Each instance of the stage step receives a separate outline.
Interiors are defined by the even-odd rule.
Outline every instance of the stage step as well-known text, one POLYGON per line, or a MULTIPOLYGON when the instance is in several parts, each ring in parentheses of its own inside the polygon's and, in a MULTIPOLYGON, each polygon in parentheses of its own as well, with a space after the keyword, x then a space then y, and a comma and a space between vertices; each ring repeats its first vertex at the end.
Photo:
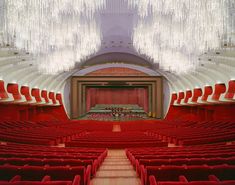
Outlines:
POLYGON ((124 150, 108 150, 108 155, 97 172, 96 176, 91 180, 91 185, 141 185, 140 180, 132 166, 130 162, 127 158, 124 150))

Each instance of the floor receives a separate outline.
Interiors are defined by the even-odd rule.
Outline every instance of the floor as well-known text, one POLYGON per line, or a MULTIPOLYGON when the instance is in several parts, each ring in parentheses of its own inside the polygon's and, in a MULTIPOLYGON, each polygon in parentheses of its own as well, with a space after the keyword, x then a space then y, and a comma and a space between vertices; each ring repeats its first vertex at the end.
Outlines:
POLYGON ((121 126, 118 124, 117 124, 113 125, 112 133, 113 132, 121 132, 121 126))
POLYGON ((141 185, 140 180, 136 174, 135 170, 134 169, 130 162, 127 158, 124 150, 108 150, 108 155, 97 172, 96 176, 91 180, 91 185, 141 185))

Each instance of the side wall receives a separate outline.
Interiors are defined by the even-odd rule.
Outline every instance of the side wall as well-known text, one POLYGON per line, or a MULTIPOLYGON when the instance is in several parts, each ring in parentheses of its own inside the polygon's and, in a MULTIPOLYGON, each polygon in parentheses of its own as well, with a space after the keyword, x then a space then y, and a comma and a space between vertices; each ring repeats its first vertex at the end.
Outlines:
POLYGON ((171 105, 171 106, 167 115, 166 119, 169 120, 195 120, 202 121, 207 120, 205 121, 219 120, 223 120, 234 121, 235 119, 235 104, 217 104, 213 105, 208 105, 188 106, 177 106, 171 105))
POLYGON ((21 121, 43 121, 62 120, 68 120, 68 118, 65 112, 64 107, 63 105, 57 106, 42 106, 30 105, 10 104, 0 104, 0 121, 5 121, 9 120, 10 121, 14 120, 21 121))

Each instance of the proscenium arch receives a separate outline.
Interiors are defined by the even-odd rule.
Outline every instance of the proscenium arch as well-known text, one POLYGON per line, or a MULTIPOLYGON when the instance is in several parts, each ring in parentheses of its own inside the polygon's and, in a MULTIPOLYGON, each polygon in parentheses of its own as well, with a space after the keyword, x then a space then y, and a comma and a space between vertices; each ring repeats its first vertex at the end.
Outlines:
POLYGON ((111 52, 107 53, 103 53, 99 55, 97 55, 83 62, 78 64, 81 68, 94 65, 106 64, 109 63, 115 63, 113 62, 119 63, 130 64, 143 66, 149 68, 153 69, 157 68, 155 67, 153 62, 149 61, 144 58, 134 54, 125 52, 111 52))
MULTIPOLYGON (((108 68, 127 68, 139 71, 144 73, 150 76, 162 76, 163 78, 163 83, 167 90, 166 94, 164 96, 164 101, 165 107, 168 107, 169 101, 169 96, 170 96, 169 92, 171 92, 174 81, 172 81, 172 78, 175 79, 175 77, 172 77, 168 74, 159 69, 158 68, 152 61, 148 61, 148 60, 140 56, 136 55, 132 53, 124 52, 111 52, 107 53, 103 53, 99 55, 97 55, 77 65, 77 69, 74 69, 71 73, 67 75, 67 78, 61 81, 60 84, 60 88, 63 95, 64 104, 68 115, 70 115, 70 78, 74 76, 84 76, 92 72, 108 68)), ((164 115, 165 115, 168 109, 169 108, 165 108, 164 111, 164 115)))
POLYGON ((148 68, 136 65, 128 64, 122 64, 116 63, 118 64, 106 64, 96 65, 89 67, 85 69, 83 69, 73 74, 73 76, 84 76, 92 72, 103 69, 112 68, 127 68, 132 69, 143 72, 144 73, 150 76, 162 76, 161 74, 156 71, 153 70, 148 68))
POLYGON ((71 80, 71 110, 70 118, 75 119, 85 114, 86 114, 86 87, 91 85, 103 87, 110 86, 110 82, 123 82, 125 85, 122 87, 127 87, 138 86, 140 85, 148 88, 148 97, 150 112, 154 112, 156 116, 156 118, 161 119, 163 118, 163 99, 162 76, 74 76, 71 80))

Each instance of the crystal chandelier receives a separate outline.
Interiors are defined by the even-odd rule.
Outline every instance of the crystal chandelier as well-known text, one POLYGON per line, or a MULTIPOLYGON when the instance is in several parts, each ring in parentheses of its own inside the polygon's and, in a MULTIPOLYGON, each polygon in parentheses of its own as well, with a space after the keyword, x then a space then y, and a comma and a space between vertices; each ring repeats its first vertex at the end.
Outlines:
POLYGON ((98 50, 101 44, 101 34, 99 21, 96 15, 96 12, 105 7, 106 0, 27 0, 4 0, 4 18, 3 39, 4 43, 12 44, 19 49, 25 50, 31 53, 37 60, 40 71, 48 73, 55 73, 70 69, 74 67, 75 63, 87 58, 88 57, 98 50))
MULTIPOLYGON (((68 43, 64 43, 64 39, 58 40, 60 45, 59 50, 58 49, 55 51, 51 53, 47 54, 42 57, 39 57, 37 61, 39 65, 39 70, 42 72, 52 73, 56 73, 58 71, 65 71, 69 70, 74 67, 74 64, 83 60, 90 56, 97 51, 101 44, 101 34, 95 22, 94 21, 87 24, 82 24, 78 29, 74 29, 75 33, 72 33, 75 35, 71 35, 71 38, 65 41, 68 43), (79 34, 77 34, 77 30, 79 30, 79 34)), ((66 31, 63 33, 67 33, 67 31, 66 31)), ((59 31, 64 32, 61 30, 59 31)))
POLYGON ((136 9, 138 13, 137 23, 134 29, 133 38, 133 42, 136 49, 139 53, 147 55, 150 58, 155 62, 159 63, 161 68, 168 71, 179 73, 189 71, 196 68, 198 64, 198 56, 206 51, 221 48, 221 41, 225 36, 235 32, 235 28, 234 24, 235 16, 231 14, 230 9, 235 7, 235 2, 231 0, 158 0, 128 0, 129 6, 136 9))

